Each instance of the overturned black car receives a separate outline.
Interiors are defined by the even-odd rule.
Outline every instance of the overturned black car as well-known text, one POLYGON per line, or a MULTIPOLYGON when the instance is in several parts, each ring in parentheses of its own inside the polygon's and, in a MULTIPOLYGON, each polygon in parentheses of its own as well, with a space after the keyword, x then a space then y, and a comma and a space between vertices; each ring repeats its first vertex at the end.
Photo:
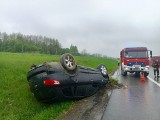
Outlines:
POLYGON ((50 102, 54 100, 72 99, 77 99, 82 98, 93 95, 95 93, 110 80, 109 79, 107 68, 102 64, 98 65, 97 69, 87 68, 89 67, 80 66, 76 65, 76 63, 74 57, 70 54, 68 53, 61 55, 60 62, 48 62, 38 65, 32 65, 27 75, 27 79, 29 83, 30 89, 38 101, 45 102, 50 102))

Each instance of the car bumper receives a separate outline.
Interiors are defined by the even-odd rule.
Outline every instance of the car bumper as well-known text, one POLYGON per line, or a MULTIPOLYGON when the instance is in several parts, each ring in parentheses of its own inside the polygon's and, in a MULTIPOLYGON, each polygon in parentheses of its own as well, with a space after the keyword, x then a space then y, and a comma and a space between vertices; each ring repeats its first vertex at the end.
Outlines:
POLYGON ((145 72, 149 73, 149 67, 148 66, 146 67, 135 67, 125 66, 124 69, 125 72, 145 72))

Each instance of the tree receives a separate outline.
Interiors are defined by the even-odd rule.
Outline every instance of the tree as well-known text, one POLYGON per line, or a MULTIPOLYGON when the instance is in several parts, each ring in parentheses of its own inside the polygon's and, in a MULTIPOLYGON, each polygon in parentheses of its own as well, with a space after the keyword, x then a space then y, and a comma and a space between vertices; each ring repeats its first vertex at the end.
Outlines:
POLYGON ((86 49, 83 49, 81 53, 81 55, 87 56, 88 55, 86 49))
POLYGON ((45 36, 28 35, 24 35, 20 33, 11 33, 13 34, 1 33, 0 31, 0 51, 13 52, 38 52, 46 54, 57 54, 70 53, 74 55, 79 55, 79 54, 77 46, 71 45, 70 48, 62 48, 62 47, 58 40, 53 38, 49 38, 45 36))
POLYGON ((70 49, 70 53, 74 55, 79 55, 78 49, 77 46, 75 46, 71 44, 70 49))

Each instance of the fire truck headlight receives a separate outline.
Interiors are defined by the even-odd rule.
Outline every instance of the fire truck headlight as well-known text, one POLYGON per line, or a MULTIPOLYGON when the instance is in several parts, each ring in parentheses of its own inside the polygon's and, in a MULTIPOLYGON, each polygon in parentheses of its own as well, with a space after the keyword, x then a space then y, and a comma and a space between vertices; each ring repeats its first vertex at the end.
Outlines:
POLYGON ((129 70, 129 69, 126 65, 124 68, 125 70, 129 70))
POLYGON ((149 70, 149 67, 145 67, 144 71, 145 70, 149 70))
POLYGON ((129 68, 124 68, 127 70, 129 70, 129 68))

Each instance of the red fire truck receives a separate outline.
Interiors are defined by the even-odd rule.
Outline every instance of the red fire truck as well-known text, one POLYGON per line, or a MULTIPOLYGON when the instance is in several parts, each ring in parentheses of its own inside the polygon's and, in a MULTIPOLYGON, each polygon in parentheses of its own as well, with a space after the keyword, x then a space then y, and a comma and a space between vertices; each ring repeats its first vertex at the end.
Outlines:
POLYGON ((122 51, 120 53, 120 57, 121 73, 124 76, 126 76, 128 71, 130 73, 135 73, 137 75, 141 75, 139 74, 143 72, 145 77, 149 75, 149 54, 150 52, 150 57, 152 57, 152 51, 147 49, 146 47, 129 47, 131 48, 126 48, 122 49, 122 51))

